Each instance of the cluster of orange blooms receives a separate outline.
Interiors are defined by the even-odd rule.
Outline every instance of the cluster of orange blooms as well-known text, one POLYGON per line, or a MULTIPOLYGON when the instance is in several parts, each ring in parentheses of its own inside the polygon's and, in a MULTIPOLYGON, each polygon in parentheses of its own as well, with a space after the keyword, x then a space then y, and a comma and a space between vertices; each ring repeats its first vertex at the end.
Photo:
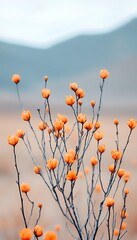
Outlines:
MULTIPOLYGON (((85 130, 89 131, 94 128, 94 137, 98 144, 98 148, 97 149, 100 155, 104 153, 107 147, 103 144, 100 144, 100 142, 104 137, 104 133, 98 129, 100 128, 101 124, 99 121, 88 121, 86 114, 78 113, 76 117, 78 123, 82 124, 82 126, 85 130)), ((39 130, 43 131, 47 129, 48 133, 54 132, 54 134, 58 139, 62 135, 65 130, 65 125, 69 120, 66 115, 58 114, 56 119, 53 124, 51 129, 46 122, 42 121, 38 124, 39 130)), ((78 172, 69 168, 74 163, 78 160, 78 156, 74 149, 69 149, 64 155, 64 161, 68 167, 68 169, 65 179, 71 181, 75 181, 79 178, 82 178, 83 174, 82 172, 78 172)), ((126 184, 129 181, 130 173, 121 168, 116 168, 116 162, 122 159, 122 152, 118 150, 111 150, 111 156, 113 160, 114 164, 109 165, 108 169, 112 175, 116 172, 119 179, 123 178, 126 184)), ((82 98, 84 98, 85 94, 84 90, 78 87, 78 83, 72 82, 74 83, 70 83, 70 88, 75 94, 75 96, 70 95, 65 97, 65 101, 67 105, 73 108, 73 105, 77 102, 81 107, 82 103, 82 98)), ((42 226, 36 225, 33 230, 26 228, 21 230, 19 234, 22 240, 28 240, 32 239, 33 235, 39 237, 43 235, 43 231, 42 226)), ((21 129, 16 131, 16 135, 10 136, 8 138, 8 143, 14 147, 19 141, 19 139, 23 139, 25 135, 25 131, 21 129)), ((49 171, 54 171, 59 165, 59 160, 55 159, 56 158, 51 158, 46 161, 46 166, 49 171)), ((44 240, 57 240, 57 234, 52 231, 47 231, 44 237, 44 240)), ((25 121, 30 122, 32 115, 30 111, 24 110, 21 114, 21 118, 25 121)), ((41 92, 41 96, 48 101, 49 97, 51 96, 51 92, 49 88, 44 88, 41 92)), ((21 183, 20 188, 21 192, 27 194, 30 190, 30 185, 27 183, 21 183)), ((137 121, 134 119, 130 119, 126 122, 131 131, 137 126, 137 121)), ((115 203, 114 199, 108 196, 105 201, 105 205, 110 209, 115 203)), ((122 222, 120 230, 114 229, 114 236, 118 236, 120 231, 126 229, 126 223, 122 222)), ((100 77, 104 80, 109 76, 109 72, 106 70, 100 70, 100 77)), ((17 74, 12 75, 12 81, 16 84, 20 83, 21 77, 17 74)), ((90 159, 90 164, 93 168, 97 165, 99 161, 95 156, 90 159)), ((41 174, 42 170, 42 166, 36 165, 33 170, 37 174, 41 174)), ((128 212, 123 210, 122 210, 120 214, 121 218, 124 219, 128 216, 128 212)), ((96 184, 95 188, 96 192, 100 192, 102 189, 100 185, 96 184)), ((96 103, 93 99, 90 103, 94 111, 96 103)), ((90 172, 90 168, 88 165, 84 170, 85 174, 87 174, 90 172)), ((129 188, 124 188, 124 194, 127 196, 129 192, 129 188)), ((117 128, 119 123, 118 119, 114 119, 114 123, 117 128)), ((56 231, 60 231, 60 225, 56 225, 56 231)), ((48 80, 48 76, 45 76, 44 79, 46 81, 48 80)), ((38 207, 41 208, 43 204, 39 204, 38 207)), ((48 107, 46 111, 49 111, 48 107)))
MULTIPOLYGON (((21 240, 31 240, 33 236, 33 233, 35 237, 36 236, 37 238, 42 236, 43 234, 43 230, 41 226, 37 225, 35 226, 33 232, 31 229, 27 228, 22 229, 19 234, 21 240)), ((55 232, 51 231, 47 231, 45 235, 44 236, 44 240, 57 240, 57 234, 55 232)), ((57 228, 57 229, 57 231, 59 231, 58 229, 60 229, 61 228, 57 228)))

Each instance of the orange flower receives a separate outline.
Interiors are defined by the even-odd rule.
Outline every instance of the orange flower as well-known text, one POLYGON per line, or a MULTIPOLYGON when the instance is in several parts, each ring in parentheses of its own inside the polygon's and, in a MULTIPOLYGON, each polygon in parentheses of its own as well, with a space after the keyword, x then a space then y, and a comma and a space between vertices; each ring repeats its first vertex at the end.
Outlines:
POLYGON ((46 233, 44 237, 44 240, 57 240, 57 236, 55 232, 51 231, 50 231, 46 232, 46 233))
POLYGON ((50 170, 54 170, 58 165, 58 160, 56 159, 51 159, 47 160, 47 166, 50 170))
POLYGON ((18 84, 20 82, 21 78, 19 74, 14 74, 12 77, 12 81, 16 84, 18 84))
POLYGON ((88 131, 92 129, 93 127, 93 123, 88 121, 87 120, 84 124, 84 128, 88 131))
POLYGON ((127 218, 128 216, 128 212, 124 210, 123 209, 120 213, 121 218, 127 218))
POLYGON ((58 233, 61 229, 61 226, 59 224, 55 226, 55 229, 58 233))
POLYGON ((41 121, 38 126, 38 128, 42 131, 46 129, 47 127, 46 123, 45 123, 41 121))
POLYGON ((118 173, 119 178, 123 177, 123 176, 125 172, 125 170, 124 169, 120 169, 119 168, 118 173))
POLYGON ((110 197, 106 198, 105 205, 106 203, 106 206, 110 208, 111 207, 114 205, 114 199, 112 198, 108 198, 110 197))
POLYGON ((43 204, 42 206, 42 203, 38 203, 38 207, 41 208, 42 208, 43 204))
POLYGON ((14 146, 19 142, 19 138, 15 135, 16 136, 9 136, 8 139, 8 143, 13 146, 14 146))
POLYGON ((103 137, 103 132, 99 131, 98 131, 94 133, 94 138, 98 141, 100 141, 103 137))
POLYGON ((22 138, 24 137, 25 133, 25 131, 21 129, 18 129, 16 133, 17 137, 22 138))
POLYGON ((26 193, 30 191, 30 185, 27 183, 22 183, 20 186, 20 190, 24 193, 26 193))
POLYGON ((98 163, 98 162, 97 158, 93 157, 92 157, 90 161, 91 165, 94 166, 98 163))
POLYGON ((119 230, 118 229, 114 229, 114 236, 118 236, 119 234, 119 230))
POLYGON ((75 103, 75 99, 74 96, 66 96, 66 101, 67 105, 71 106, 75 103))
POLYGON ((127 228, 127 224, 124 222, 122 222, 121 229, 121 230, 125 230, 127 228))
POLYGON ((21 230, 19 234, 19 235, 21 239, 22 240, 30 240, 32 237, 32 233, 31 229, 27 228, 25 228, 21 230))
POLYGON ((83 89, 79 88, 78 88, 76 92, 76 94, 79 98, 83 98, 85 94, 83 89))
POLYGON ((126 188, 124 190, 125 195, 128 195, 129 194, 129 190, 130 189, 126 188))
POLYGON ((129 119, 127 123, 127 125, 128 125, 130 129, 134 129, 137 125, 137 121, 133 119, 129 119))
POLYGON ((30 111, 23 111, 21 115, 22 119, 25 121, 29 121, 31 117, 31 115, 30 111))
POLYGON ((48 81, 48 75, 45 75, 44 78, 45 81, 48 81))
POLYGON ((54 124, 54 129, 57 131, 59 131, 63 128, 64 124, 65 123, 61 120, 57 119, 54 123, 53 126, 54 124))
POLYGON ((35 166, 33 169, 36 174, 40 174, 40 173, 42 170, 41 166, 37 165, 39 166, 35 166))
POLYGON ((80 100, 79 98, 78 103, 81 107, 82 103, 81 98, 80 100))
POLYGON ((68 118, 64 115, 58 114, 57 116, 58 120, 61 120, 65 125, 68 121, 68 118))
POLYGON ((122 155, 121 151, 116 150, 112 150, 111 153, 113 159, 115 160, 119 160, 120 159, 122 155))
POLYGON ((98 150, 101 154, 106 151, 104 150, 106 149, 104 144, 102 144, 98 146, 98 150))
POLYGON ((118 119, 114 119, 113 121, 115 125, 118 125, 119 123, 118 119))
POLYGON ((65 153, 64 160, 67 164, 73 164, 76 160, 75 151, 73 150, 69 150, 69 151, 65 153))
POLYGON ((87 165, 84 169, 85 174, 89 174, 90 171, 90 167, 88 166, 87 165))
POLYGON ((66 175, 66 179, 72 181, 77 179, 76 171, 72 170, 69 170, 68 174, 66 175))
POLYGON ((100 77, 103 79, 107 79, 105 78, 109 77, 109 72, 105 69, 104 69, 100 71, 100 77))
POLYGON ((39 237, 43 235, 43 230, 41 226, 37 225, 34 227, 34 233, 36 237, 39 237))
POLYGON ((86 122, 86 115, 81 113, 77 116, 78 123, 79 121, 82 125, 83 124, 86 122))
POLYGON ((101 187, 98 183, 97 185, 96 183, 95 190, 97 193, 101 192, 101 187))
POLYGON ((108 166, 108 170, 112 173, 116 172, 115 171, 114 164, 108 166))
POLYGON ((93 99, 90 104, 91 104, 92 107, 94 107, 96 103, 93 99))
POLYGON ((42 88, 41 94, 43 98, 48 99, 51 94, 51 91, 49 89, 45 88, 43 90, 42 88))
POLYGON ((101 124, 98 120, 97 122, 96 122, 94 127, 97 129, 100 128, 101 124))
POLYGON ((77 83, 73 82, 75 83, 70 83, 70 89, 72 89, 75 93, 76 91, 78 88, 78 87, 77 83))
POLYGON ((130 172, 125 172, 124 175, 124 181, 127 182, 128 182, 130 176, 130 172))

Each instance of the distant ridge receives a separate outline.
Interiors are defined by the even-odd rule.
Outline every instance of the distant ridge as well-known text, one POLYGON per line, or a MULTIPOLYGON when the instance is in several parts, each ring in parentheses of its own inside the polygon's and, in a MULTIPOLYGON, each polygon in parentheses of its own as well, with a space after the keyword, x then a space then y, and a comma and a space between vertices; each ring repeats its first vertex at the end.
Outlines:
POLYGON ((134 20, 114 31, 105 34, 89 35, 84 35, 73 38, 56 45, 47 49, 39 49, 0 42, 0 79, 1 85, 0 87, 3 93, 6 91, 13 92, 13 87, 10 80, 13 73, 20 73, 22 78, 22 91, 32 91, 36 92, 37 89, 42 87, 42 82, 41 80, 45 74, 48 74, 50 79, 50 87, 57 96, 64 97, 65 93, 60 96, 59 90, 63 91, 63 82, 66 87, 70 81, 78 81, 81 86, 87 90, 87 97, 90 97, 91 92, 96 95, 93 90, 90 90, 91 86, 95 88, 98 77, 99 70, 106 67, 110 72, 111 80, 107 86, 108 95, 104 100, 107 104, 107 97, 111 98, 110 103, 117 94, 116 103, 121 102, 125 102, 127 98, 127 94, 131 94, 130 100, 132 103, 137 105, 137 96, 136 98, 137 82, 136 78, 137 72, 136 68, 137 56, 137 19, 134 20), (122 93, 122 99, 120 98, 122 93))

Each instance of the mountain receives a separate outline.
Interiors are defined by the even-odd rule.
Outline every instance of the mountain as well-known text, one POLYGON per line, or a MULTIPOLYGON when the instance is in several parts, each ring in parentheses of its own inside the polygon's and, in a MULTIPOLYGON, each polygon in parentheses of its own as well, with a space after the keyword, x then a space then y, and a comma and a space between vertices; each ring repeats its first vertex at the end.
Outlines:
POLYGON ((89 35, 81 35, 63 42, 47 49, 38 49, 1 42, 0 43, 0 72, 1 90, 4 98, 6 92, 13 93, 14 87, 10 80, 13 73, 18 73, 21 75, 22 79, 20 86, 22 92, 27 96, 28 92, 34 98, 39 90, 43 87, 43 83, 42 79, 45 74, 49 74, 49 87, 58 98, 61 103, 66 94, 70 94, 70 91, 63 90, 68 86, 69 82, 77 81, 81 87, 85 89, 87 95, 87 99, 97 98, 98 93, 99 75, 99 71, 104 68, 108 69, 110 73, 110 78, 107 82, 105 92, 104 103, 107 105, 111 104, 115 105, 119 104, 127 104, 127 106, 137 106, 137 97, 136 93, 137 87, 137 82, 136 78, 137 72, 136 68, 137 58, 137 18, 123 26, 111 32, 105 34, 89 35))

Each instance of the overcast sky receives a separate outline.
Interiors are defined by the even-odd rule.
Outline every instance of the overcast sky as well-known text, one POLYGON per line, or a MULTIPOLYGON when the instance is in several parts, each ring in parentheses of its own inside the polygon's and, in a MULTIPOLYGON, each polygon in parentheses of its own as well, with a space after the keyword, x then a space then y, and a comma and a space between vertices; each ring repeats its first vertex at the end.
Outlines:
POLYGON ((41 47, 43 46, 47 47, 52 45, 65 39, 84 33, 95 33, 106 32, 118 27, 124 23, 137 16, 137 0, 0 0, 0 40, 5 40, 11 42, 33 46, 41 47))

